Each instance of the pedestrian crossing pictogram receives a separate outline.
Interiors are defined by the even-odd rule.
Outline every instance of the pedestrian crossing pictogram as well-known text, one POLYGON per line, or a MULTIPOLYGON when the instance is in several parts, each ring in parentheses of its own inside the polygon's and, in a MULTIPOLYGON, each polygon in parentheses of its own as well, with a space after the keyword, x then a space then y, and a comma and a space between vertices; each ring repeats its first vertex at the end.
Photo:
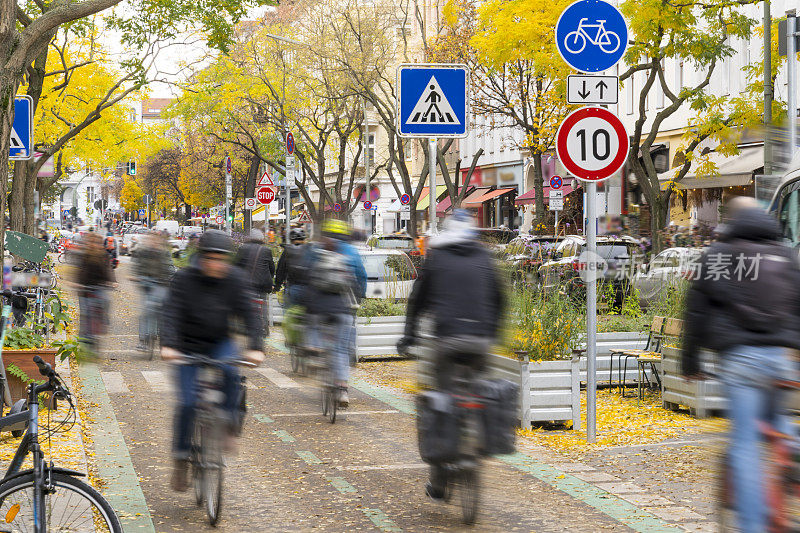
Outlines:
POLYGON ((406 123, 411 124, 437 123, 454 124, 460 124, 457 116, 444 94, 435 76, 431 76, 430 80, 419 98, 406 123))
POLYGON ((10 140, 10 148, 20 149, 25 150, 25 145, 22 139, 12 126, 10 140))

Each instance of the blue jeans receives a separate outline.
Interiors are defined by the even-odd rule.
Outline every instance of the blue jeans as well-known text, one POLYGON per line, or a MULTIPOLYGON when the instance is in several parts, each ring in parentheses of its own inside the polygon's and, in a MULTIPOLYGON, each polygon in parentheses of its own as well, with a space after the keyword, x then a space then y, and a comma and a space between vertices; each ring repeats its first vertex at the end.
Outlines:
POLYGON ((349 379, 349 362, 351 347, 351 335, 354 317, 347 313, 324 316, 320 315, 313 315, 309 316, 308 341, 309 346, 319 349, 327 354, 330 367, 334 380, 341 383, 347 383, 349 379))
POLYGON ((139 342, 144 344, 149 336, 156 335, 158 330, 157 326, 159 321, 161 310, 161 306, 167 295, 167 287, 161 284, 148 280, 141 280, 142 301, 142 306, 139 319, 139 342))
MULTIPOLYGON (((198 396, 198 373, 200 366, 184 364, 176 366, 176 378, 178 383, 174 438, 173 443, 173 454, 176 459, 188 459, 190 455, 191 439, 198 396)), ((237 367, 233 365, 223 365, 222 370, 222 390, 225 396, 225 400, 222 406, 232 426, 239 414, 238 409, 241 381, 237 367)), ((226 339, 215 346, 209 357, 218 360, 234 360, 237 356, 237 347, 232 340, 226 339)))
POLYGON ((731 470, 734 502, 739 528, 744 533, 760 533, 767 530, 768 516, 764 481, 766 477, 761 448, 762 437, 761 424, 770 423, 776 430, 788 433, 792 432, 791 421, 785 411, 787 396, 775 387, 775 380, 788 378, 793 373, 793 364, 784 348, 778 347, 736 346, 722 355, 722 377, 729 403, 729 414, 731 421, 731 433, 729 437, 729 466, 731 470))

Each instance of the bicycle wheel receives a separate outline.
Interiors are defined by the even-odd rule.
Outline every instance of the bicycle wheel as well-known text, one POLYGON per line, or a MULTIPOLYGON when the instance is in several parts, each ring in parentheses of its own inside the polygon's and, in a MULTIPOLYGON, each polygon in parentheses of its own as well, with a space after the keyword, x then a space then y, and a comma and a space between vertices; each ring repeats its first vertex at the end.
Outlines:
POLYGON ((329 385, 325 388, 327 389, 329 408, 329 419, 332 424, 335 423, 336 419, 339 400, 338 387, 333 385, 329 385))
POLYGON ((479 480, 477 467, 470 467, 462 470, 460 474, 460 498, 462 513, 462 519, 464 523, 469 525, 474 524, 477 516, 479 499, 479 480))
POLYGON ((330 397, 327 385, 323 384, 321 388, 322 412, 323 416, 327 416, 330 408, 330 397))
POLYGON ((571 32, 566 36, 564 41, 564 45, 567 51, 573 54, 577 54, 581 52, 585 48, 586 44, 586 38, 580 31, 576 30, 571 32))
MULTIPOLYGON (((104 532, 122 533, 123 529, 113 509, 100 493, 83 481, 62 473, 52 473, 53 492, 45 495, 45 503, 47 526, 45 531, 104 532)), ((0 514, 13 531, 34 531, 33 498, 34 477, 32 472, 0 484, 0 514)))
POLYGON ((298 374, 300 370, 301 365, 300 356, 297 351, 298 349, 295 347, 291 347, 290 350, 291 365, 293 373, 298 374))
POLYGON ((203 468, 203 481, 206 504, 206 509, 209 521, 212 526, 216 525, 219 519, 222 500, 222 487, 224 472, 224 464, 222 454, 222 424, 218 422, 204 425, 201 431, 201 452, 203 468))
POLYGON ((202 505, 204 500, 204 474, 200 444, 201 440, 200 436, 201 430, 200 424, 195 424, 195 434, 192 443, 192 450, 191 461, 193 482, 195 498, 195 502, 198 507, 202 505))

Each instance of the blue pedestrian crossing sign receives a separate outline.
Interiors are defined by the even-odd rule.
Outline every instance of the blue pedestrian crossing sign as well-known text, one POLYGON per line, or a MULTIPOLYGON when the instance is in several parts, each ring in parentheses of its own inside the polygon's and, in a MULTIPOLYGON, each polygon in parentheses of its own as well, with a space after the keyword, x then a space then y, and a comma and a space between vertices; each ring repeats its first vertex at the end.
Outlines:
POLYGON ((146 210, 144 209, 139 209, 138 212, 139 217, 145 217, 146 215, 146 210))
POLYGON ((10 140, 9 159, 14 160, 27 160, 33 158, 33 105, 32 98, 27 95, 23 95, 15 97, 14 105, 15 111, 10 140))
POLYGON ((408 137, 466 137, 468 122, 468 71, 466 65, 448 64, 415 64, 398 66, 397 126, 401 136, 408 137))
POLYGON ((571 67, 580 72, 601 72, 613 67, 624 55, 628 42, 628 29, 624 18, 618 8, 603 0, 579 0, 568 7, 562 12, 556 25, 556 42, 559 53, 571 67))

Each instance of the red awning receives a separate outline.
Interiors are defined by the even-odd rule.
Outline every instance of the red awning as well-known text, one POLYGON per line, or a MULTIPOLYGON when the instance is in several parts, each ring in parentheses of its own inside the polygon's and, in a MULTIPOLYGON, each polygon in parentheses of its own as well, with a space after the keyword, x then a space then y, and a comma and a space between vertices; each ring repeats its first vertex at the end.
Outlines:
POLYGON ((463 206, 468 207, 479 207, 483 203, 494 199, 498 197, 511 192, 515 192, 515 188, 500 188, 486 192, 482 195, 476 198, 474 198, 471 196, 469 200, 462 203, 463 206))
MULTIPOLYGON (((445 216, 448 210, 451 208, 452 204, 451 197, 448 195, 443 198, 441 202, 437 203, 437 207, 436 211, 438 216, 445 216)), ((463 190, 464 186, 459 187, 459 194, 463 190)), ((467 186, 471 189, 474 188, 471 186, 467 186)))
MULTIPOLYGON (((535 188, 519 196, 515 200, 515 205, 522 205, 533 204, 535 200, 535 188)), ((566 185, 559 189, 566 196, 574 190, 570 185, 566 185)), ((552 190, 550 187, 544 187, 544 201, 549 203, 549 191, 552 190)))

